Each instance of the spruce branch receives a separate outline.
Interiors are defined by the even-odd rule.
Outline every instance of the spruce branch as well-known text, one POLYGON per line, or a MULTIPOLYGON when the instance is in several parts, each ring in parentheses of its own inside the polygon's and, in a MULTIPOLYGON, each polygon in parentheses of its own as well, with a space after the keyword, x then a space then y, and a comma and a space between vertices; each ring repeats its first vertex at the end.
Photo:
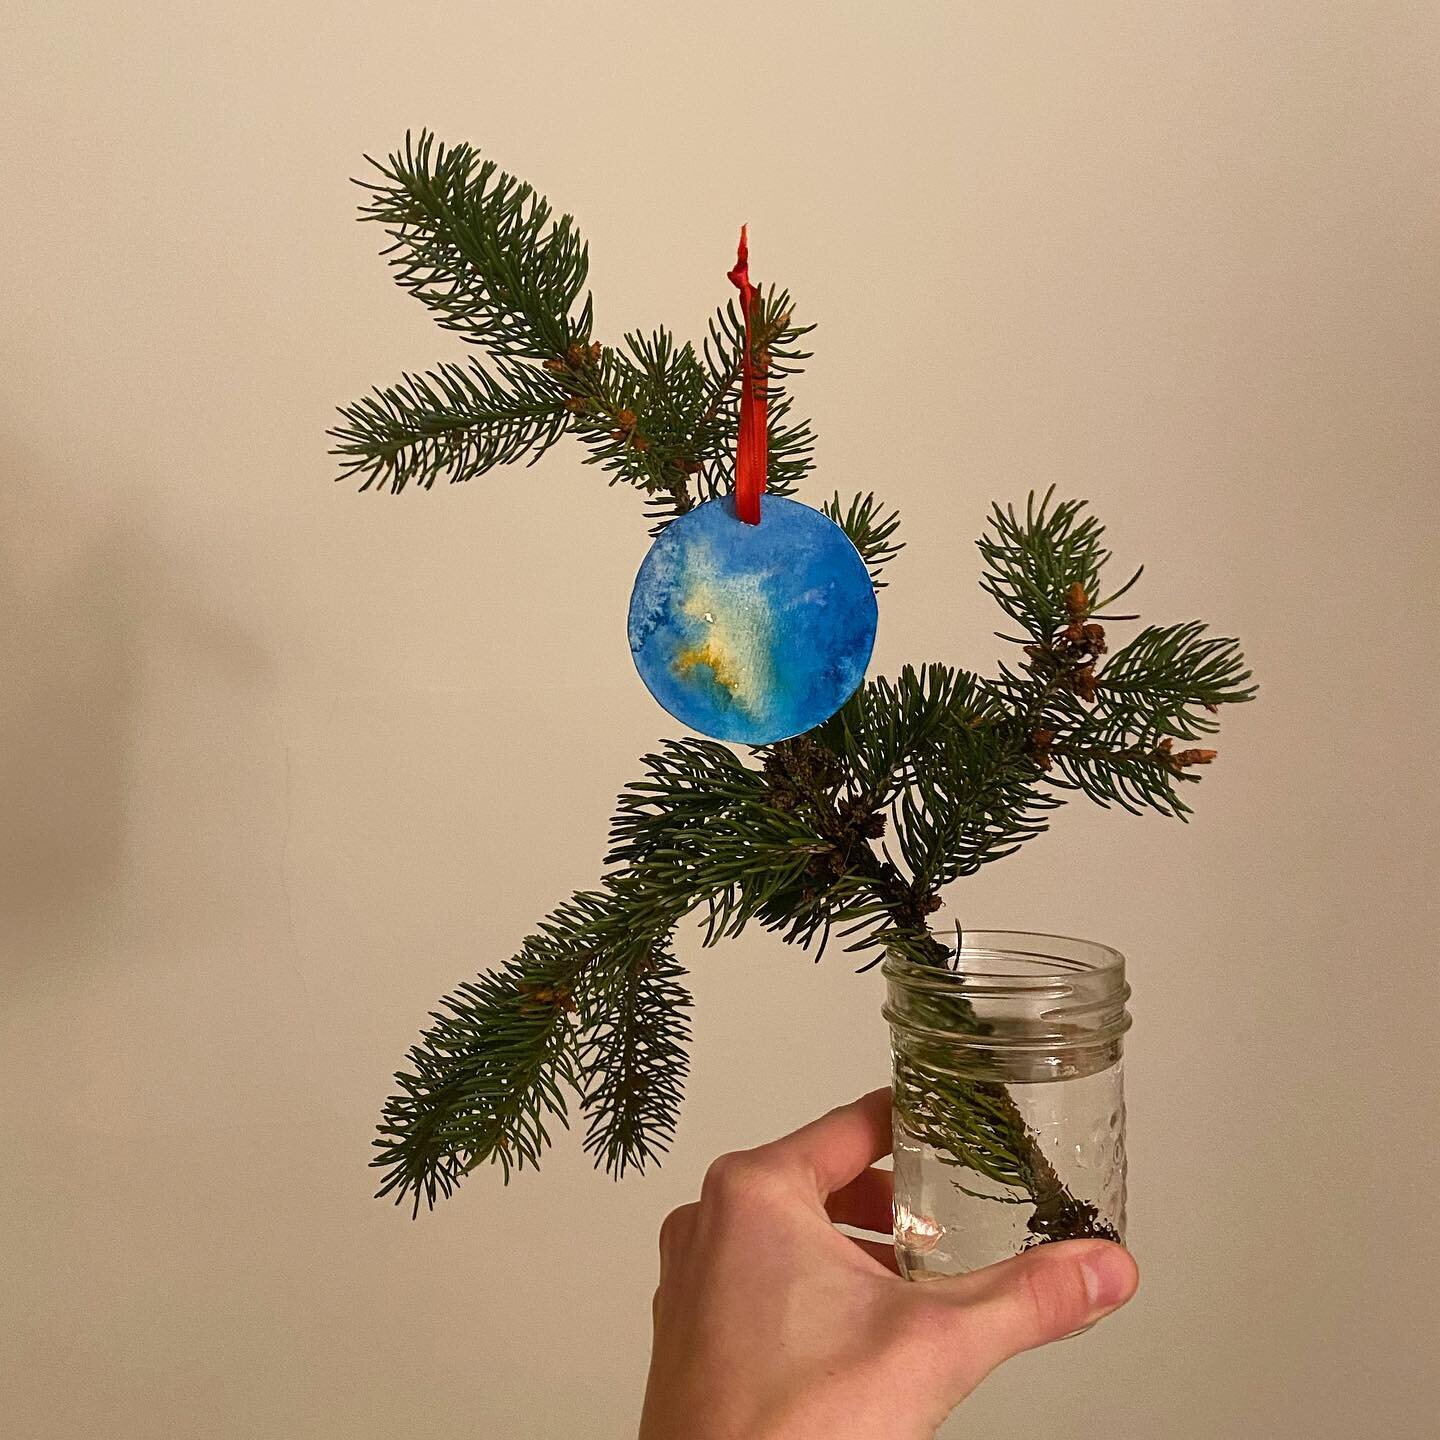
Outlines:
POLYGON ((937 739, 954 724, 967 725, 990 714, 1004 713, 993 706, 980 681, 973 674, 932 662, 919 668, 905 666, 894 681, 880 676, 865 683, 836 715, 812 732, 815 739, 838 756, 854 779, 857 792, 876 806, 888 806, 910 780, 937 739))
POLYGON ((337 443, 331 452, 341 458, 341 479, 360 476, 362 492, 375 484, 399 494, 410 481, 428 489, 438 478, 460 483, 498 466, 526 459, 533 464, 564 432, 568 418, 564 398, 542 373, 501 359, 492 373, 473 359, 467 366, 445 362, 426 374, 404 375, 399 382, 341 408, 342 423, 329 432, 337 443))
POLYGON ((1057 631, 1075 619, 1075 597, 1083 594, 1085 613, 1097 619, 1127 619, 1102 614, 1137 583, 1144 570, 1139 568, 1124 583, 1101 601, 1103 571, 1111 554, 1101 543, 1105 528, 1087 510, 1083 500, 1054 502, 1054 486, 1038 502, 1032 492, 1022 519, 1012 506, 993 505, 988 530, 976 543, 985 566, 980 585, 1035 643, 1047 644, 1057 631))
MULTIPOLYGON (((684 1070, 661 1077, 641 1061, 644 1016, 658 1005, 679 1007, 683 993, 668 968, 666 947, 676 919, 636 877, 618 875, 600 890, 578 893, 546 917, 513 960, 448 995, 395 1079, 399 1090, 385 1105, 372 1164, 385 1173, 378 1195, 430 1205, 449 1195, 464 1176, 485 1162, 499 1164, 507 1181, 513 1171, 538 1166, 553 1121, 568 1125, 567 1092, 581 1094, 591 1115, 590 1140, 616 1174, 665 1148, 667 1106, 677 1103, 684 1070), (625 1106, 602 1117, 595 1106, 617 1096, 623 1085, 625 1106), (658 990, 639 981, 652 967, 665 983, 658 990), (647 1078, 653 1087, 647 1096, 627 1093, 647 1078)), ((666 1053, 687 1034, 673 1021, 667 1033, 657 1032, 657 1053, 666 1053)))
POLYGON ((738 936, 751 919, 775 915, 777 899, 801 884, 816 855, 828 851, 828 841, 790 808, 775 802, 764 772, 746 765, 725 746, 711 740, 668 741, 658 753, 644 757, 644 775, 620 794, 611 828, 612 846, 605 863, 643 877, 680 917, 703 905, 705 945, 738 936))
POLYGON ((972 725, 947 725, 897 803, 895 825, 897 845, 909 870, 933 892, 1009 854, 1048 828, 1042 815, 1059 802, 1040 791, 1036 768, 1019 742, 1014 723, 980 719, 972 725))
POLYGON ((1137 744, 1165 737, 1189 741, 1198 740, 1218 729, 1218 706, 1250 699, 1254 691, 1236 639, 1209 635, 1203 622, 1194 621, 1181 624, 1147 627, 1111 656, 1097 674, 1096 711, 1108 724, 1121 725, 1137 744))
MULTIPOLYGON (((737 431, 743 331, 733 302, 713 318, 702 361, 691 344, 678 345, 669 330, 627 334, 621 348, 572 347, 565 357, 544 363, 567 389, 574 433, 591 449, 586 461, 644 492, 657 528, 706 499, 730 492, 733 482, 733 439, 737 431)), ((788 423, 792 402, 783 384, 809 358, 797 343, 812 327, 795 325, 789 294, 771 289, 757 301, 753 344, 771 359, 768 424, 772 493, 789 494, 813 462, 813 438, 807 422, 788 423)))
MULTIPOLYGON (((1061 587, 1064 623, 1027 649, 1026 667, 991 682, 937 663, 867 682, 837 715, 813 732, 759 752, 757 766, 715 741, 667 741, 617 800, 605 885, 562 906, 491 988, 460 991, 411 1057, 416 1065, 390 1109, 380 1163, 390 1168, 385 1189, 431 1202, 484 1158, 509 1166, 538 1162, 545 1114, 565 1114, 557 1095, 561 1078, 581 1093, 590 1123, 587 1147, 617 1176, 658 1158, 672 1134, 683 1076, 686 998, 669 945, 673 928, 700 909, 706 945, 733 937, 754 921, 801 946, 819 945, 838 928, 865 969, 886 949, 927 964, 947 964, 949 953, 927 929, 945 886, 1038 836, 1070 787, 1175 813, 1173 782, 1214 752, 1108 745, 1088 674, 1104 644, 1076 580, 1061 587), (550 1085, 537 1089, 525 1073, 496 1085, 493 1065, 544 1049, 523 1024, 546 1018, 550 1085), (508 1109, 478 1102, 497 1091, 512 1099, 508 1109)), ((1097 1216, 1067 1193, 1003 1086, 970 1084, 927 1073, 900 1077, 900 1100, 917 1134, 952 1138, 951 1159, 1024 1186, 1035 1208, 1031 1228, 1040 1239, 1099 1233, 1097 1216)), ((1211 649, 1146 645, 1139 653, 1189 657, 1192 702, 1218 705, 1250 698, 1238 670, 1216 671, 1211 649)), ((1157 713, 1158 698, 1142 687, 1133 696, 1140 716, 1157 713)), ((1099 571, 1088 555, 1083 573, 1094 583, 1099 571)), ((1188 693, 1175 682, 1165 705, 1188 693)), ((1108 702, 1123 711, 1129 689, 1108 702)))
MULTIPOLYGON (((980 541, 981 583, 1009 620, 1019 655, 990 679, 934 662, 867 682, 837 714, 810 733, 743 757, 711 740, 668 741, 617 799, 603 879, 555 909, 509 962, 447 995, 398 1076, 376 1140, 383 1194, 432 1205, 476 1166, 535 1167, 574 1095, 587 1119, 586 1149, 615 1177, 658 1160, 673 1136, 686 1072, 689 1000, 672 942, 678 924, 698 912, 707 946, 757 924, 819 955, 835 933, 864 970, 888 950, 933 967, 953 963, 953 951, 928 929, 945 887, 1044 833, 1051 813, 1071 795, 1184 818, 1179 788, 1215 759, 1213 749, 1177 748, 1213 733, 1218 707, 1253 698, 1238 645, 1195 622, 1146 628, 1112 654, 1106 626, 1136 617, 1112 613, 1142 572, 1107 590, 1104 530, 1081 500, 1056 500, 1053 489, 1018 508, 995 506, 980 541)), ((663 328, 626 333, 618 347, 593 341, 587 253, 570 219, 468 146, 445 147, 426 132, 377 168, 362 216, 386 227, 394 276, 447 327, 490 350, 490 366, 442 364, 343 408, 334 436, 343 474, 394 489, 458 480, 544 451, 567 429, 602 473, 639 491, 658 526, 731 488, 745 328, 735 300, 718 309, 698 350, 663 328)), ((913 1130, 962 1165, 1021 1192, 1037 1240, 1104 1232, 1094 1210, 1069 1196, 1004 1086, 899 1068, 896 1098, 913 1130)), ((787 387, 808 358, 788 293, 771 287, 756 302, 751 329, 770 387, 770 490, 788 494, 811 470, 815 439, 787 387)), ((823 508, 855 542, 877 587, 898 549, 898 514, 867 494, 844 505, 837 493, 823 508)), ((962 1001, 946 1021, 961 1030, 980 1025, 962 1001)))
POLYGON ((855 496, 846 509, 837 491, 820 509, 844 530, 865 562, 876 592, 887 585, 881 577, 886 567, 902 550, 905 542, 895 539, 900 523, 899 510, 886 510, 873 493, 855 496))
POLYGON ((578 1066, 584 1078, 583 1108, 590 1121, 583 1147, 615 1178, 659 1160, 673 1138, 688 1072, 690 995, 683 984, 684 971, 675 960, 667 938, 643 962, 627 967, 586 1024, 579 1039, 578 1066))
POLYGON ((713 741, 673 742, 646 760, 645 776, 622 793, 617 803, 612 864, 599 890, 578 893, 550 914, 511 962, 448 995, 396 1080, 400 1092, 386 1104, 373 1164, 385 1172, 379 1194, 431 1205, 481 1163, 497 1162, 505 1173, 535 1165, 549 1141, 548 1120, 567 1121, 566 1089, 580 1094, 589 1119, 587 1146, 616 1177, 663 1154, 674 1124, 685 1070, 671 1062, 689 1037, 681 1012, 689 1003, 668 945, 676 923, 697 906, 708 906, 711 943, 740 930, 809 859, 819 842, 799 821, 767 805, 763 777, 713 741))
MULTIPOLYGON (((813 466, 815 437, 807 420, 790 420, 794 402, 788 391, 788 380, 801 373, 811 354, 799 344, 815 327, 794 323, 794 303, 789 291, 767 285, 756 297, 752 322, 752 343, 765 376, 764 389, 768 407, 768 493, 793 495, 813 466)), ((732 299, 713 315, 702 351, 711 391, 695 428, 695 452, 701 463, 699 486, 702 498, 708 499, 730 493, 734 484, 735 436, 738 430, 741 374, 745 341, 743 314, 737 300, 732 299)))
POLYGON ((409 1068, 394 1075, 398 1091, 386 1102, 375 1144, 380 1154, 371 1162, 386 1172, 378 1196, 394 1193, 397 1204, 410 1197, 417 1212, 422 1199, 432 1208, 439 1196, 449 1196, 465 1174, 484 1160, 499 1162, 507 1182, 513 1170, 536 1165, 550 1141, 548 1122, 567 1123, 566 1090, 576 1088, 570 1013, 572 991, 587 961, 568 941, 582 927, 579 916, 590 897, 578 897, 570 913, 560 912, 514 961, 460 985, 431 1016, 433 1023, 408 1055, 409 1068))
POLYGON ((375 174, 355 182, 370 192, 360 218, 383 226, 391 242, 384 251, 396 282, 422 302, 441 325, 498 354, 539 361, 566 353, 571 344, 589 341, 593 309, 588 295, 574 315, 588 272, 588 252, 569 215, 555 216, 547 200, 466 144, 447 146, 427 130, 382 161, 366 157, 375 174))
MULTIPOLYGON (((588 275, 588 252, 568 214, 556 218, 547 201, 468 145, 447 146, 424 131, 358 181, 369 193, 360 218, 382 225, 390 240, 384 251, 397 283, 418 298, 444 327, 493 352, 497 372, 446 364, 342 407, 333 435, 342 479, 359 474, 363 489, 382 482, 396 493, 411 482, 428 489, 438 477, 457 483, 526 455, 536 459, 568 428, 588 449, 587 462, 643 493, 656 526, 729 489, 744 337, 743 319, 734 300, 716 312, 700 353, 665 330, 629 333, 616 348, 592 342, 593 302, 580 298, 588 275)), ((798 344, 812 327, 795 324, 789 293, 770 286, 757 301, 752 338, 769 368, 771 489, 790 494, 813 464, 813 435, 805 421, 792 421, 785 384, 809 356, 798 344)))
POLYGON ((1150 746, 1130 742, 1122 728, 1108 732, 1092 730, 1085 732, 1092 740, 1076 739, 1054 742, 1049 752, 1059 774, 1051 778, 1054 785, 1081 791, 1103 808, 1113 804, 1137 816, 1148 809, 1173 818, 1185 819, 1193 811, 1178 791, 1178 784, 1197 782, 1200 777, 1192 773, 1193 767, 1212 763, 1217 752, 1210 750, 1175 751, 1168 737, 1150 746))

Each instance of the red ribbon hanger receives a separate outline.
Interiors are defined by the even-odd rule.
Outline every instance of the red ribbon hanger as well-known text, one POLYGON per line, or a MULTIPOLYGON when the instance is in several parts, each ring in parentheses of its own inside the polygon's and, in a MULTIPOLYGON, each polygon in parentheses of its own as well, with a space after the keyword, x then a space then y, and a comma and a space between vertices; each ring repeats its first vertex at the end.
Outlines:
POLYGON ((747 227, 742 225, 735 266, 727 275, 740 291, 744 320, 744 346, 739 427, 736 458, 734 499, 737 516, 746 523, 759 525, 761 518, 761 496, 766 487, 768 464, 768 437, 766 368, 762 360, 758 364, 752 348, 752 313, 760 294, 749 278, 747 227))

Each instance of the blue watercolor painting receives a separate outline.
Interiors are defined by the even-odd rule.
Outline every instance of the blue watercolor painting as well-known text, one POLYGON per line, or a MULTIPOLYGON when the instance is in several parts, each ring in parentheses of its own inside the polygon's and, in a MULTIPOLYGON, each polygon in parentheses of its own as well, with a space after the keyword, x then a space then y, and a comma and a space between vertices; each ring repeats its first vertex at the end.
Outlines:
POLYGON ((878 615, 875 595, 863 560, 843 531, 823 513, 786 497, 764 496, 759 525, 739 521, 729 496, 707 502, 674 520, 656 539, 637 575, 629 610, 629 638, 637 669, 652 695, 669 713, 694 730, 719 739, 751 745, 770 744, 804 732, 834 715, 861 684, 872 652, 878 615))

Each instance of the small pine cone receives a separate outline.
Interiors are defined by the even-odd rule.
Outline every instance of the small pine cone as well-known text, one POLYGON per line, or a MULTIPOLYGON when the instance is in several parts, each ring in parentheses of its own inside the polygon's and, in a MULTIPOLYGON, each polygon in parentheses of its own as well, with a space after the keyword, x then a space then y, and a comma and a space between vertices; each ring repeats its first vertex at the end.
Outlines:
POLYGON ((1089 614, 1091 602, 1082 583, 1076 580, 1068 589, 1066 595, 1066 608, 1072 619, 1080 619, 1089 614))
POLYGON ((877 839, 883 837, 886 832, 887 824, 886 815, 875 813, 865 818, 860 826, 860 834, 867 839, 877 839))
POLYGON ((638 418, 635 412, 627 408, 620 411, 616 416, 617 423, 623 430, 630 430, 634 428, 638 418))
POLYGON ((814 742, 803 734, 783 743, 777 749, 787 772, 795 778, 797 782, 805 782, 812 779, 814 742))

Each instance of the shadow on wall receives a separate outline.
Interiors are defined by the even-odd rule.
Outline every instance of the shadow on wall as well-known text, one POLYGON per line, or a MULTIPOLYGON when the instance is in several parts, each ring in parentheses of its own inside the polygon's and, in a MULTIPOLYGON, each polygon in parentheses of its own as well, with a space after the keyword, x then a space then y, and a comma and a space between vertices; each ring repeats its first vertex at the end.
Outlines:
MULTIPOLYGON (((270 670, 269 660, 249 635, 209 609, 174 578, 141 496, 99 479, 83 490, 69 474, 54 476, 10 444, 0 445, 0 483, 7 497, 7 516, 0 534, 0 808, 0 921, 20 935, 56 923, 106 919, 121 901, 135 732, 147 656, 157 633, 180 634, 207 667, 250 681, 270 670)), ((17 946, 8 961, 23 964, 23 951, 17 946)))

